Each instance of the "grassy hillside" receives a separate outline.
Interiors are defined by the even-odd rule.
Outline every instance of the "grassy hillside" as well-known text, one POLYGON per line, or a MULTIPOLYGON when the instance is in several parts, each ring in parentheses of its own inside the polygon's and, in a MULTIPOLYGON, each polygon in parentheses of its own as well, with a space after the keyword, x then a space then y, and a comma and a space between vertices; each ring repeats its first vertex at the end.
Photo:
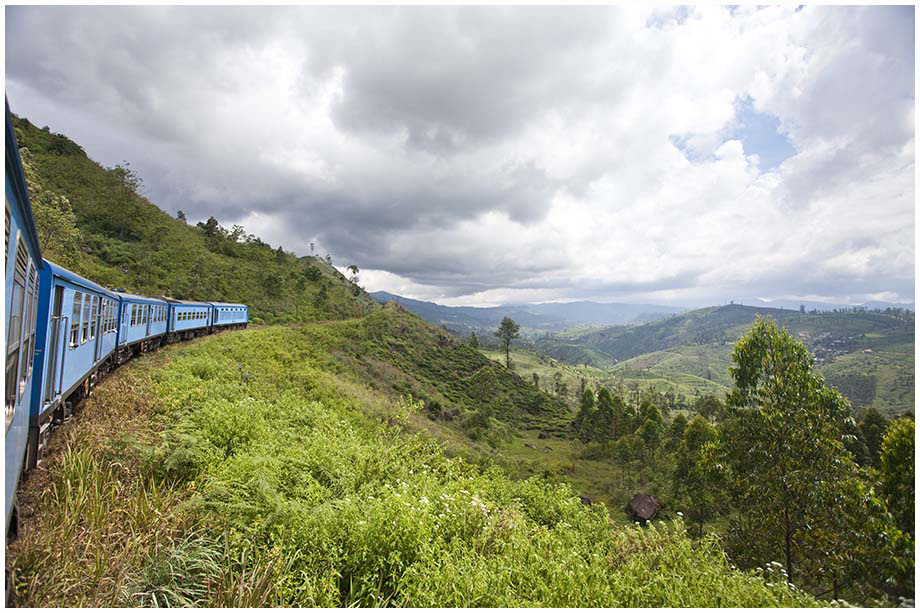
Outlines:
POLYGON ((7 553, 18 604, 32 606, 349 606, 805 606, 817 603, 770 572, 741 572, 729 566, 715 539, 692 543, 679 519, 645 528, 613 526, 603 505, 583 506, 568 487, 539 478, 513 482, 499 468, 481 468, 448 455, 425 431, 430 421, 421 406, 370 385, 348 364, 361 341, 377 352, 406 321, 392 309, 359 320, 246 330, 169 348, 134 361, 104 383, 86 403, 81 416, 54 438, 55 453, 26 485, 27 531, 7 553))
POLYGON ((356 288, 325 260, 310 257, 302 259, 244 233, 243 228, 223 229, 217 221, 196 228, 165 213, 143 197, 143 181, 127 166, 106 169, 87 157, 81 147, 64 136, 33 126, 27 119, 14 118, 44 256, 100 284, 152 296, 167 295, 178 298, 248 303, 255 321, 282 322, 358 316, 378 307, 377 303, 356 288))

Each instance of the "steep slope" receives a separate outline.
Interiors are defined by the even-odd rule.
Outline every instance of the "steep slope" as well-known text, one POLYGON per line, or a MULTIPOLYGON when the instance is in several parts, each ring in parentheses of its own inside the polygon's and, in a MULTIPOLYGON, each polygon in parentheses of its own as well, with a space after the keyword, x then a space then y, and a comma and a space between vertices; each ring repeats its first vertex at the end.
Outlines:
POLYGON ((14 118, 44 256, 100 284, 152 296, 169 295, 178 298, 248 303, 255 321, 282 322, 358 316, 379 306, 320 257, 300 259, 278 247, 274 248, 237 227, 226 231, 216 220, 194 227, 165 213, 143 197, 143 182, 127 165, 107 169, 88 158, 81 147, 64 136, 32 125, 27 119, 14 118))
POLYGON ((332 353, 350 370, 357 373, 373 387, 400 394, 409 394, 423 401, 425 413, 431 420, 462 427, 464 418, 484 410, 486 416, 519 428, 544 430, 559 434, 567 433, 572 416, 566 405, 558 399, 537 390, 519 376, 490 360, 452 335, 432 325, 397 305, 390 304, 362 320, 361 326, 350 331, 345 326, 332 353))

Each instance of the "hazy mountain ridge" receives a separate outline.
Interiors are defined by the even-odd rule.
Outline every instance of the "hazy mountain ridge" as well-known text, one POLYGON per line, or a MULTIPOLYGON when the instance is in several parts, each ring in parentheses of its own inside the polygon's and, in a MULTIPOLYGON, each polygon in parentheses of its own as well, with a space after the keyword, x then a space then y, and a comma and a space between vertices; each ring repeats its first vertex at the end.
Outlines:
POLYGON ((659 305, 581 301, 561 303, 512 304, 493 307, 450 307, 431 302, 412 299, 381 291, 369 294, 383 304, 393 300, 432 323, 447 326, 462 334, 467 334, 471 331, 491 330, 497 327, 503 317, 510 317, 522 327, 522 332, 531 336, 560 331, 575 327, 619 324, 644 323, 683 312, 687 309, 659 305))

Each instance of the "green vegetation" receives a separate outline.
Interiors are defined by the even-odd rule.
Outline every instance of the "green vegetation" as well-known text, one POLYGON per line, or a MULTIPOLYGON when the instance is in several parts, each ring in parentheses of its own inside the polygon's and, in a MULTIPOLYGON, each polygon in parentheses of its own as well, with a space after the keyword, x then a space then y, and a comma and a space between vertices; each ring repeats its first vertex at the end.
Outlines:
POLYGON ((75 605, 318 606, 806 606, 815 602, 774 574, 732 570, 712 538, 693 545, 679 520, 642 528, 613 526, 603 505, 583 506, 568 487, 539 478, 513 482, 497 468, 482 468, 447 454, 425 431, 422 403, 377 391, 340 367, 340 342, 398 322, 401 314, 391 309, 366 319, 289 328, 269 328, 211 337, 189 346, 174 346, 125 367, 88 400, 74 429, 56 439, 61 447, 43 471, 51 487, 26 484, 36 524, 8 553, 18 604, 33 606, 75 605))
POLYGON ((495 332, 495 336, 499 338, 506 357, 506 367, 510 368, 510 350, 511 342, 520 336, 520 327, 510 318, 506 316, 503 318, 499 327, 495 332))
POLYGON ((670 388, 689 399, 709 394, 726 394, 733 384, 729 374, 732 346, 750 327, 758 315, 770 315, 785 329, 804 342, 817 359, 818 367, 832 385, 843 393, 855 407, 876 407, 889 416, 914 411, 914 345, 913 312, 900 310, 805 313, 776 309, 728 305, 701 309, 639 326, 619 326, 541 339, 534 344, 536 350, 550 357, 573 364, 589 364, 603 369, 609 375, 598 378, 607 386, 619 385, 649 387, 665 394, 670 388))
POLYGON ((14 119, 44 256, 104 286, 124 288, 143 295, 246 303, 255 322, 277 323, 359 316, 379 306, 326 261, 316 257, 299 258, 246 233, 242 227, 222 228, 214 217, 194 227, 169 216, 143 197, 143 182, 127 163, 107 169, 89 159, 81 148, 64 136, 37 128, 25 119, 14 119))

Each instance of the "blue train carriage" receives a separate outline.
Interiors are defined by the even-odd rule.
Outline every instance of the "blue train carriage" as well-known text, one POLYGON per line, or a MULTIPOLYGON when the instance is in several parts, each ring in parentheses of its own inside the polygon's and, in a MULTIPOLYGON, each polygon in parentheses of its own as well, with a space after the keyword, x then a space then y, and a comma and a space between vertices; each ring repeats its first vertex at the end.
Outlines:
POLYGON ((5 167, 5 242, 5 316, 6 346, 5 415, 5 496, 4 517, 8 537, 15 536, 18 524, 15 518, 15 496, 24 463, 28 439, 30 409, 33 389, 32 382, 40 368, 33 368, 36 363, 35 341, 39 310, 39 275, 43 266, 38 239, 9 109, 8 102, 6 106, 5 167))
POLYGON ((136 354, 157 349, 163 342, 166 336, 169 312, 169 303, 165 300, 158 299, 120 292, 115 292, 119 299, 119 322, 118 327, 117 350, 115 358, 116 363, 120 364, 126 361, 136 354))
POLYGON ((245 328, 248 323, 248 307, 242 304, 211 302, 212 310, 212 320, 211 325, 214 330, 223 330, 245 328))
POLYGON ((166 298, 169 305, 167 333, 167 342, 174 342, 180 340, 187 340, 210 332, 210 325, 212 308, 210 304, 205 302, 188 301, 166 298))
POLYGON ((117 346, 119 299, 117 294, 98 285, 45 259, 40 277, 41 283, 39 310, 41 317, 36 351, 42 355, 40 375, 34 379, 27 469, 33 468, 38 464, 52 429, 70 419, 75 404, 90 394, 100 377, 114 367, 113 355, 117 346))

